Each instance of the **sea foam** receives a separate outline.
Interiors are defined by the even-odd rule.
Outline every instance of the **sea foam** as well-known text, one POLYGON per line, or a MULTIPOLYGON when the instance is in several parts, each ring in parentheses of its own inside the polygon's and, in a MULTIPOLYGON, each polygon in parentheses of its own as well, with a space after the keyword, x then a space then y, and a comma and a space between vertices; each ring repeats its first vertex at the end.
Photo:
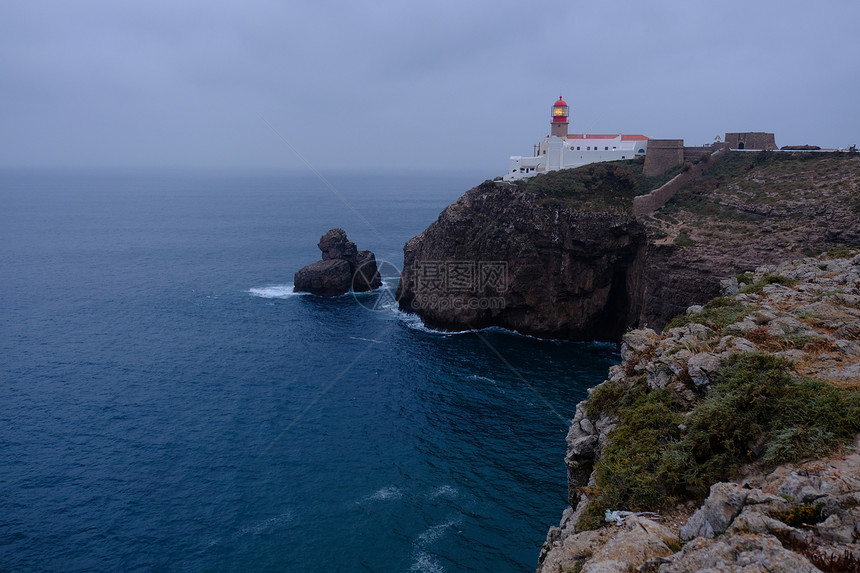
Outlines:
POLYGON ((415 554, 413 562, 409 570, 410 572, 423 573, 440 573, 444 572, 444 569, 437 559, 425 552, 420 551, 415 554))
POLYGON ((282 525, 293 521, 294 515, 293 511, 288 511, 282 514, 265 519, 249 525, 244 525, 240 527, 237 533, 234 537, 240 537, 246 535, 259 535, 275 529, 282 525))
POLYGON ((305 292, 295 292, 293 284, 288 284, 286 285, 275 285, 251 288, 248 292, 253 296, 265 298, 288 298, 294 296, 300 296, 310 294, 305 292))
POLYGON ((441 486, 434 488, 428 497, 432 500, 437 499, 441 497, 452 498, 458 497, 459 493, 456 488, 450 485, 445 484, 441 486))
POLYGON ((403 491, 394 486, 387 486, 382 488, 381 488, 372 494, 364 498, 357 503, 361 504, 371 502, 393 500, 403 498, 403 491))

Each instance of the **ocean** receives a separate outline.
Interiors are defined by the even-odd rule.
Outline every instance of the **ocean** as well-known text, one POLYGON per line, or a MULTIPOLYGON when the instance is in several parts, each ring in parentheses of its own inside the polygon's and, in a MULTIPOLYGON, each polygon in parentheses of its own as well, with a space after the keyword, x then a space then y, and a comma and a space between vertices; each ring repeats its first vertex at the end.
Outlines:
POLYGON ((425 329, 417 319, 383 303, 398 281, 389 269, 383 290, 328 299, 292 293, 293 272, 321 257, 315 243, 331 227, 343 227, 359 249, 370 249, 393 270, 400 267, 404 242, 428 226, 445 206, 486 177, 476 173, 329 173, 326 184, 313 173, 253 170, 0 170, 0 571, 188 571, 387 572, 532 571, 548 527, 557 523, 566 504, 565 435, 576 405, 619 359, 614 345, 545 341, 492 328, 476 333, 443 333, 425 329))

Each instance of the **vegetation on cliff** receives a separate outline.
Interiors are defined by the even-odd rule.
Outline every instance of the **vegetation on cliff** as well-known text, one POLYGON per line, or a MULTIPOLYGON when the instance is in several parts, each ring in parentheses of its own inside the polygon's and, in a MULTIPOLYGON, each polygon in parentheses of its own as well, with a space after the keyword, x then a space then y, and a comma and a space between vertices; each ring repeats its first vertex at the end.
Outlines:
POLYGON ((766 468, 826 453, 853 440, 860 429, 860 377, 854 378, 852 369, 838 387, 798 372, 798 362, 810 375, 809 362, 829 355, 847 364, 860 363, 860 343, 856 343, 860 328, 860 299, 856 271, 846 277, 843 269, 822 259, 802 272, 823 275, 814 287, 776 272, 738 275, 750 284, 739 283, 734 295, 717 297, 708 303, 672 320, 665 329, 671 332, 696 331, 698 335, 670 354, 682 357, 671 369, 675 384, 659 384, 637 363, 627 362, 627 376, 615 378, 594 389, 584 408, 589 417, 609 416, 619 421, 609 434, 607 445, 594 467, 595 486, 590 489, 591 501, 580 522, 583 528, 601 523, 604 509, 646 510, 672 506, 679 501, 704 497, 712 483, 730 478, 742 464, 758 461, 766 468), (749 352, 723 354, 711 381, 692 380, 690 363, 683 357, 707 353, 708 357, 728 337, 741 337, 749 352), (828 289, 820 287, 834 277, 843 277, 828 289))
POLYGON ((589 414, 617 416, 621 423, 608 435, 608 445, 594 468, 596 481, 595 494, 580 523, 584 528, 602 525, 605 509, 650 510, 667 508, 687 499, 704 499, 712 484, 732 478, 742 464, 760 460, 766 470, 783 463, 827 455, 836 447, 850 443, 860 430, 860 392, 839 388, 817 380, 795 377, 790 361, 768 354, 755 352, 728 357, 710 392, 698 397, 692 408, 686 407, 683 399, 667 388, 652 391, 642 380, 630 385, 620 382, 602 386, 591 397, 595 405, 587 406, 589 414))
POLYGON ((750 235, 768 234, 768 242, 782 243, 809 257, 830 247, 856 243, 856 231, 847 232, 860 213, 860 153, 823 153, 731 152, 716 161, 702 177, 687 184, 659 211, 650 218, 652 235, 673 239, 685 232, 690 240, 679 246, 708 245, 735 241, 750 235), (825 231, 824 237, 829 243, 804 244, 804 236, 812 238, 821 233, 825 216, 830 229, 825 231))
POLYGON ((536 194, 547 204, 557 204, 588 211, 610 211, 631 212, 633 197, 647 193, 662 185, 676 175, 683 167, 679 166, 658 176, 647 176, 643 174, 643 164, 641 160, 629 160, 595 163, 573 169, 553 171, 530 178, 515 181, 520 189, 536 194))
POLYGON ((579 404, 568 435, 567 464, 571 507, 565 512, 560 527, 551 529, 541 557, 541 572, 609 563, 618 568, 685 573, 718 566, 730 570, 752 562, 774 571, 852 571, 860 569, 860 505, 860 266, 859 250, 839 249, 818 257, 763 267, 723 281, 724 295, 703 306, 694 305, 659 333, 649 329, 633 330, 623 336, 622 363, 611 368, 608 380, 591 391, 588 400, 579 404), (659 524, 628 513, 660 511, 659 524), (609 511, 618 523, 628 518, 621 527, 607 525, 609 511))
MULTIPOLYGON (((669 215, 685 210, 703 216, 726 220, 750 221, 763 218, 769 214, 766 206, 774 206, 796 193, 804 194, 826 189, 834 193, 856 190, 856 173, 852 176, 851 172, 860 166, 860 155, 845 153, 776 153, 772 152, 742 153, 737 152, 728 154, 714 164, 701 178, 686 185, 666 206, 663 211, 669 215), (746 208, 744 203, 728 200, 733 194, 755 202, 760 208, 752 210, 746 208)), ((860 214, 860 195, 850 202, 850 211, 860 214)))
POLYGON ((649 238, 648 261, 644 278, 649 288, 639 322, 660 328, 692 303, 702 304, 719 295, 719 281, 758 266, 818 254, 833 248, 846 248, 860 243, 860 153, 839 153, 730 152, 715 160, 702 177, 688 183, 661 209, 642 219, 649 238))

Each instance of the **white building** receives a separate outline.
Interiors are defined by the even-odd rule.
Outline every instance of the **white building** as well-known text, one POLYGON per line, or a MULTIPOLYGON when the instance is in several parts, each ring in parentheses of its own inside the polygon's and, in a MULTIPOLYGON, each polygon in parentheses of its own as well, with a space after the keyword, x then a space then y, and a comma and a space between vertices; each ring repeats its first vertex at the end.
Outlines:
POLYGON ((534 153, 533 157, 511 156, 508 169, 503 179, 507 181, 531 177, 544 172, 578 167, 595 162, 629 159, 644 155, 647 149, 648 137, 641 135, 611 134, 568 134, 569 107, 561 97, 552 105, 551 133, 542 141, 534 146, 534 153))

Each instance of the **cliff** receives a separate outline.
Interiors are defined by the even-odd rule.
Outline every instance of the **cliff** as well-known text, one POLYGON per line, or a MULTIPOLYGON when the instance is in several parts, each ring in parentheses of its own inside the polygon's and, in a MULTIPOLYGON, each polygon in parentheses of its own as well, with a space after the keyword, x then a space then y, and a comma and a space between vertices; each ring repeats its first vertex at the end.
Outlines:
POLYGON ((404 267, 397 295, 401 309, 419 314, 429 326, 455 330, 495 325, 538 336, 576 340, 618 340, 626 328, 646 325, 659 328, 691 304, 705 302, 718 294, 720 281, 753 267, 860 242, 860 157, 856 154, 731 153, 714 161, 705 174, 688 181, 664 207, 651 216, 634 217, 633 200, 666 182, 675 172, 654 179, 641 175, 642 165, 633 161, 589 165, 578 169, 549 173, 514 185, 488 181, 471 190, 441 213, 438 220, 404 246, 404 267), (502 268, 504 281, 496 280, 502 268))
POLYGON ((860 566, 860 391, 860 257, 856 250, 845 258, 821 257, 762 267, 723 284, 726 294, 675 318, 663 334, 649 329, 630 331, 623 336, 622 363, 610 369, 608 380, 591 390, 588 399, 578 405, 568 436, 569 506, 558 528, 551 529, 541 555, 539 571, 647 571, 673 572, 705 570, 857 571, 860 566), (621 525, 605 525, 610 516, 621 525))
POLYGON ((590 212, 543 204, 533 194, 519 189, 516 185, 488 183, 473 189, 443 211, 438 220, 404 246, 404 269, 397 295, 401 308, 419 314, 428 326, 458 330, 496 325, 528 334, 578 340, 616 340, 628 324, 636 320, 637 286, 641 280, 641 269, 636 265, 646 241, 645 228, 629 213, 605 211, 590 212), (500 272, 501 276, 486 276, 489 271, 500 272))
POLYGON ((731 152, 716 162, 702 178, 687 185, 663 208, 650 217, 643 218, 649 239, 643 284, 645 302, 637 324, 659 328, 691 304, 704 302, 719 294, 719 281, 764 264, 775 264, 789 259, 816 255, 833 247, 860 246, 860 155, 847 153, 755 153, 731 152))

